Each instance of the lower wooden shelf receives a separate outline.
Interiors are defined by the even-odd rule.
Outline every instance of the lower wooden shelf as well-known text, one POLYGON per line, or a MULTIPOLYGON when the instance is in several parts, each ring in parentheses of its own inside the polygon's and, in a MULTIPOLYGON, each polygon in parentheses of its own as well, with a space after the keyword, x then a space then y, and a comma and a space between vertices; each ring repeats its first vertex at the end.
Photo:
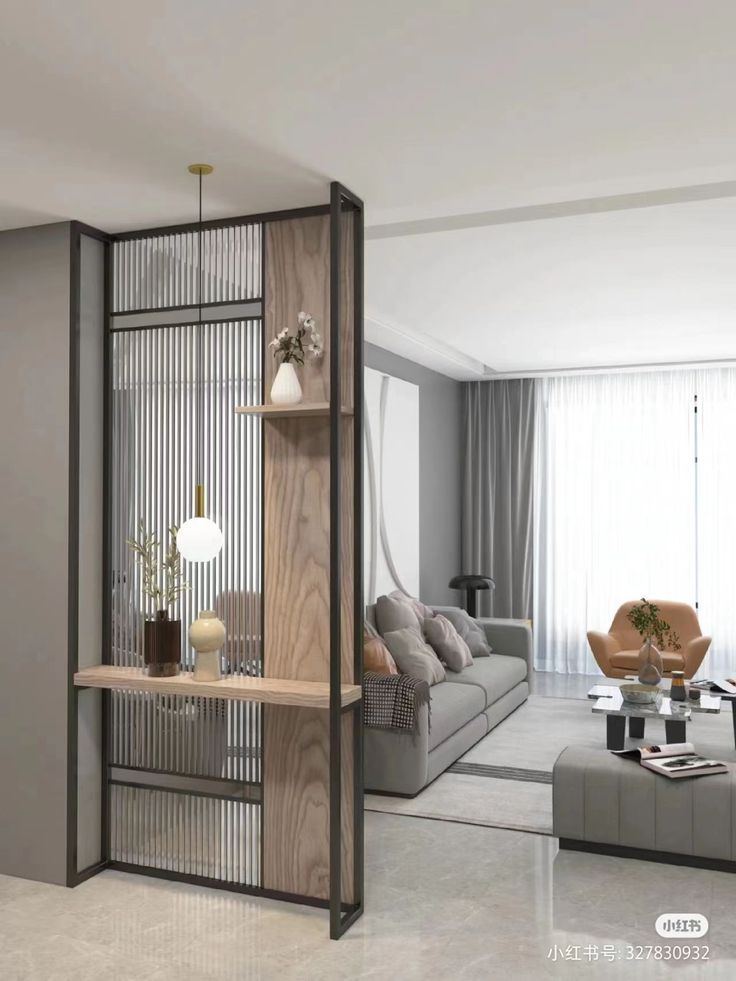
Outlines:
MULTIPOLYGON (((173 695, 185 695, 209 698, 215 698, 322 709, 329 709, 330 687, 328 683, 245 676, 227 676, 216 682, 196 682, 190 672, 183 672, 173 677, 159 678, 148 676, 142 668, 107 665, 96 665, 77 671, 74 676, 74 684, 79 687, 150 692, 173 695)), ((346 706, 361 699, 361 688, 357 685, 342 684, 341 689, 341 705, 346 706)))

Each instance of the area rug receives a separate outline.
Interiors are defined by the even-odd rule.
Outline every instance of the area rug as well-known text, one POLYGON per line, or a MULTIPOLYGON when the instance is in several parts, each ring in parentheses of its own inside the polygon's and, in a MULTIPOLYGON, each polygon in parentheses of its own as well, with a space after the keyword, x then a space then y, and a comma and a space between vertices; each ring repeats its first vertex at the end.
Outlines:
MULTIPOLYGON (((548 834, 552 834, 552 768, 559 754, 568 744, 605 748, 606 721, 604 716, 592 714, 592 701, 533 696, 529 700, 488 734, 456 763, 412 800, 373 794, 366 795, 366 810, 548 834)), ((719 715, 696 714, 688 725, 688 738, 699 751, 731 760, 735 759, 731 708, 726 704, 719 715)), ((658 720, 646 720, 646 742, 665 741, 664 723, 658 720)), ((630 745, 638 745, 642 740, 630 740, 630 745)))

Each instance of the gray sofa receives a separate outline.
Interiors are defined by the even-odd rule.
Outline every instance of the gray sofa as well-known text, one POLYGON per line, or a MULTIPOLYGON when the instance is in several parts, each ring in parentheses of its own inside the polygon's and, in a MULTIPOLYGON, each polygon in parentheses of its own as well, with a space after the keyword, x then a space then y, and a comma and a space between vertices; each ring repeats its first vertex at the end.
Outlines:
MULTIPOLYGON (((532 634, 528 621, 505 619, 479 619, 494 653, 487 657, 476 658, 471 666, 458 673, 447 670, 447 680, 430 688, 431 714, 426 705, 419 708, 418 732, 412 733, 399 730, 365 728, 365 786, 367 792, 414 796, 432 781, 527 699, 532 675, 532 634)), ((375 626, 374 607, 368 607, 365 617, 375 626)), ((446 608, 434 607, 440 613, 446 608)))

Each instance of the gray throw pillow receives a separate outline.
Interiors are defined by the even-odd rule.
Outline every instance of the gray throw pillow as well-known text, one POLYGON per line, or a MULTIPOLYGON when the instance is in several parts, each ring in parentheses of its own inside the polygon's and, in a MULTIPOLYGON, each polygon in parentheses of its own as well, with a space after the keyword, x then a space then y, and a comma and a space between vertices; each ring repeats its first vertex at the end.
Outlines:
POLYGON ((389 632, 414 626, 420 632, 423 625, 414 608, 409 597, 394 593, 395 594, 380 596, 376 602, 376 623, 380 634, 384 636, 389 632))
POLYGON ((468 645, 448 619, 444 615, 439 614, 424 621, 424 631, 425 637, 440 659, 453 672, 460 672, 465 667, 472 665, 473 661, 468 645))
POLYGON ((460 636, 467 644, 473 658, 488 656, 493 652, 488 642, 484 630, 466 611, 459 609, 444 609, 442 615, 448 619, 455 628, 460 636))
POLYGON ((445 669, 430 646, 425 641, 416 627, 408 627, 390 631, 384 635, 384 640, 400 672, 419 679, 427 681, 430 686, 446 680, 445 669))

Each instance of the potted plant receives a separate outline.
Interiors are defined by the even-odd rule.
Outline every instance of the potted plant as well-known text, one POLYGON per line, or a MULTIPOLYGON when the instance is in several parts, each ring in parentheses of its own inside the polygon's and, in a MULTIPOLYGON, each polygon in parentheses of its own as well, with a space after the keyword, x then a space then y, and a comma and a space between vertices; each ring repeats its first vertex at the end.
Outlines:
POLYGON ((672 651, 677 651, 681 649, 678 635, 671 629, 670 624, 660 616, 660 607, 642 597, 641 603, 634 605, 627 615, 628 619, 644 641, 639 654, 639 680, 642 684, 655 685, 661 680, 663 667, 660 649, 666 648, 672 651), (657 647, 652 641, 657 641, 657 647))
POLYGON ((316 359, 322 356, 324 349, 322 338, 317 329, 315 320, 310 314, 303 311, 298 314, 296 333, 291 334, 288 328, 283 328, 269 344, 279 365, 271 390, 271 400, 273 404, 298 404, 302 398, 302 390, 293 365, 303 366, 306 358, 316 359))
POLYGON ((144 622, 144 661, 149 676, 164 677, 178 675, 181 658, 181 620, 169 618, 169 613, 181 593, 189 589, 181 569, 181 557, 176 545, 177 527, 170 527, 168 531, 168 547, 163 558, 163 567, 159 568, 159 555, 160 543, 154 534, 146 531, 141 520, 139 539, 128 539, 127 544, 135 555, 142 576, 141 591, 153 609, 144 622))

